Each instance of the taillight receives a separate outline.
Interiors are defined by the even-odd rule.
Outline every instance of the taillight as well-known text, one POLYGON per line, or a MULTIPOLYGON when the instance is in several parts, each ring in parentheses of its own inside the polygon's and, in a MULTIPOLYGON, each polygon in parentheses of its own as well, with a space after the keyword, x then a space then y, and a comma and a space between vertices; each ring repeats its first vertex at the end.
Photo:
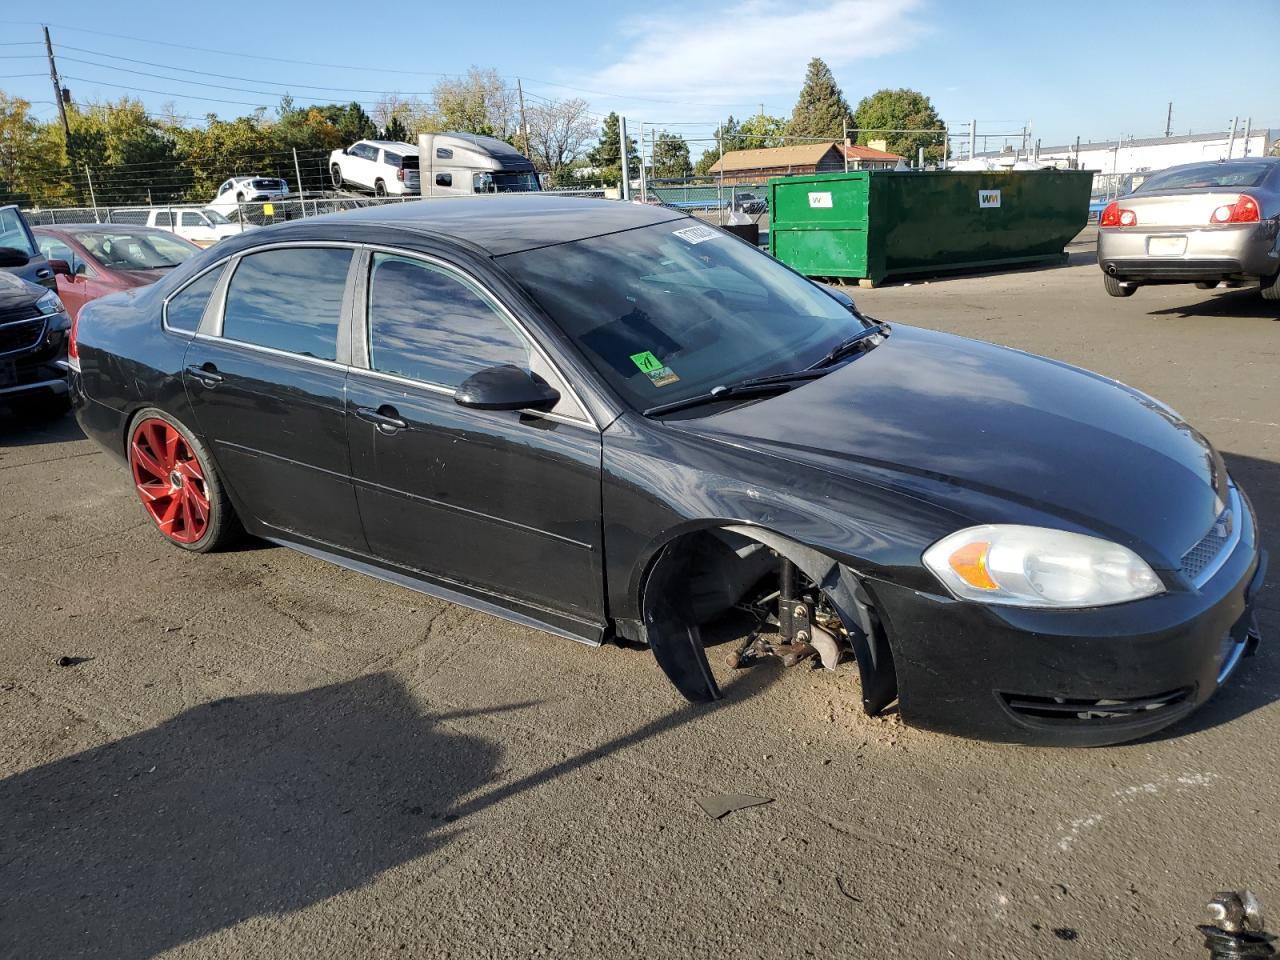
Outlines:
POLYGON ((80 362, 77 339, 79 314, 77 314, 72 320, 70 328, 68 346, 68 361, 70 366, 76 371, 80 371, 80 362))
POLYGON ((404 169, 400 167, 397 171, 397 177, 402 183, 405 179, 404 169))
POLYGON ((1120 208, 1118 202, 1113 201, 1102 212, 1099 223, 1101 227, 1132 226, 1137 225, 1137 216, 1133 210, 1120 208))
POLYGON ((1246 194, 1241 194, 1238 200, 1233 204, 1225 204, 1216 208, 1211 215, 1210 222, 1214 224, 1237 223, 1255 223, 1260 221, 1260 212, 1258 203, 1254 198, 1246 194))

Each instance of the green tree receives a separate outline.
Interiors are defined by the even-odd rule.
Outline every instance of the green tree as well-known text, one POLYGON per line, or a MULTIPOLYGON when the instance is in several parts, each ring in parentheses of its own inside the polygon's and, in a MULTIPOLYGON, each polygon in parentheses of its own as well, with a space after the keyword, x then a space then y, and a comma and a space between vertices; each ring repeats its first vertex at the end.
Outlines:
MULTIPOLYGON (((611 112, 603 121, 600 136, 596 146, 587 155, 588 162, 598 171, 596 175, 604 184, 616 186, 621 183, 622 175, 620 149, 620 121, 617 112, 611 112)), ((639 158, 636 143, 633 137, 627 137, 628 160, 628 179, 633 179, 639 175, 639 158)))
POLYGON ((813 58, 808 65, 805 81, 794 109, 786 134, 792 138, 826 139, 839 140, 843 137, 844 123, 851 116, 852 112, 829 67, 819 58, 813 58))
POLYGON ((672 179, 685 178, 691 175, 692 169, 688 144, 682 136, 664 131, 658 135, 654 143, 652 163, 652 175, 659 179, 672 179))
POLYGON ((939 160, 942 156, 944 135, 942 131, 943 124, 929 98, 918 91, 904 88, 900 89, 883 89, 861 100, 853 117, 859 130, 857 142, 864 145, 871 139, 885 139, 889 150, 914 161, 920 147, 924 147, 926 159, 939 160), (893 130, 918 130, 931 132, 913 133, 892 133, 893 130))
POLYGON ((731 114, 724 122, 717 127, 719 142, 713 142, 703 153, 694 166, 695 175, 703 176, 707 175, 720 156, 722 146, 725 153, 738 148, 738 136, 739 124, 731 114))
POLYGON ((46 127, 30 114, 31 103, 21 98, 11 97, 0 90, 0 204, 28 202, 48 195, 51 189, 62 187, 65 179, 61 137, 55 142, 45 135, 46 127))
POLYGON ((399 116, 392 116, 388 123, 384 126, 380 132, 380 139, 403 142, 408 142, 410 135, 409 131, 399 116))
POLYGON ((492 136, 506 140, 514 134, 518 126, 518 110, 515 90, 491 68, 485 69, 472 66, 465 77, 441 79, 434 87, 435 114, 430 121, 435 131, 453 131, 492 136))
POLYGON ((68 110, 68 123, 71 134, 67 152, 76 159, 77 176, 86 165, 90 169, 97 203, 103 205, 143 202, 159 193, 164 199, 181 193, 190 185, 185 170, 176 164, 175 141, 170 132, 149 116, 141 101, 125 97, 113 102, 73 105, 68 110))
POLYGON ((744 121, 738 126, 735 149, 756 149, 777 147, 785 145, 787 122, 784 118, 759 114, 744 121))

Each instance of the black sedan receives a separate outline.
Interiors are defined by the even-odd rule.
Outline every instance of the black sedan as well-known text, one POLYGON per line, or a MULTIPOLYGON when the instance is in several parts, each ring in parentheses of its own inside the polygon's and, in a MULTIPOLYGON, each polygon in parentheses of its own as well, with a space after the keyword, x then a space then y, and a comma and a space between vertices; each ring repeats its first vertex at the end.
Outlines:
POLYGON ((228 545, 241 529, 320 558, 592 645, 610 639, 645 645, 682 693, 695 702, 720 696, 702 641, 706 624, 754 616, 755 629, 727 657, 735 667, 772 654, 789 664, 855 662, 868 713, 897 705, 907 722, 1002 741, 1097 744, 1135 738, 1173 722, 1210 697, 1258 641, 1252 607, 1265 567, 1251 506, 1208 441, 1165 405, 1119 383, 1066 365, 984 343, 877 321, 740 240, 669 209, 604 201, 518 196, 413 203, 298 221, 225 240, 153 286, 96 300, 82 311, 73 350, 76 413, 85 432, 126 462, 144 509, 175 546, 201 552, 228 545))

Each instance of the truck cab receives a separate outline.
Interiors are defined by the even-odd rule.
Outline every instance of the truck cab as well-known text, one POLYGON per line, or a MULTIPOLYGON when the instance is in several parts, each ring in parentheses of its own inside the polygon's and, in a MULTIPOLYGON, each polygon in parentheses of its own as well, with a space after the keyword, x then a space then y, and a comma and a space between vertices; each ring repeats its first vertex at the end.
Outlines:
POLYGON ((419 134, 418 159, 422 196, 468 196, 477 194, 540 191, 540 182, 532 162, 508 143, 492 137, 462 133, 419 134))

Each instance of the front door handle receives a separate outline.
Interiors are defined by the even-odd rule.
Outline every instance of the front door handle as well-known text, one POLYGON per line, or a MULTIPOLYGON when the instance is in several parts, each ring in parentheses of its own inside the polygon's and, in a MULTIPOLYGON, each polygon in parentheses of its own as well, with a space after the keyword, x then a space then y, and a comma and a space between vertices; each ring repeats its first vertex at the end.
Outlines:
POLYGON ((356 416, 360 419, 375 425, 379 431, 385 434, 391 434, 408 428, 408 423, 399 416, 398 412, 394 407, 384 404, 378 408, 362 407, 357 407, 356 416))
POLYGON ((223 381, 222 375, 218 373, 215 366, 211 363, 207 363, 201 366, 193 365, 188 366, 187 371, 190 375, 201 382, 204 386, 212 388, 223 381))

